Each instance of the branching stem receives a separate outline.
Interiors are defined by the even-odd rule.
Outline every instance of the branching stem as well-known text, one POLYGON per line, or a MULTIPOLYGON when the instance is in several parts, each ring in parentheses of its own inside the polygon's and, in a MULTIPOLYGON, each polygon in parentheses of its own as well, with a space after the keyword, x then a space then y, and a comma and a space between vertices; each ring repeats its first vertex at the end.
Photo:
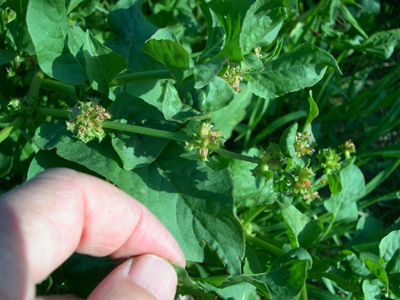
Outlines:
MULTIPOLYGON (((190 142, 194 139, 190 136, 183 134, 167 131, 135 125, 122 123, 111 121, 104 121, 102 124, 103 129, 113 130, 136 133, 156 137, 163 138, 176 141, 183 142, 190 142)), ((229 151, 224 149, 219 148, 217 149, 209 149, 212 151, 217 153, 221 155, 254 163, 258 163, 258 158, 244 155, 229 151)), ((39 107, 35 109, 35 112, 40 114, 62 118, 69 118, 70 114, 68 111, 60 109, 39 107)))

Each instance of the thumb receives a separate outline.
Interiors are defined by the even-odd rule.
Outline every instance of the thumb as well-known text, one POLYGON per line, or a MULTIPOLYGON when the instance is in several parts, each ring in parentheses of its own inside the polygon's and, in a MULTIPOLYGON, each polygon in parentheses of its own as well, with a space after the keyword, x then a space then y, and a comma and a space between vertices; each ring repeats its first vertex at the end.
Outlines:
POLYGON ((174 299, 177 285, 177 276, 175 271, 170 263, 154 255, 145 255, 128 260, 117 267, 94 289, 87 300, 120 299, 118 300, 130 299, 153 300, 170 300, 174 299))

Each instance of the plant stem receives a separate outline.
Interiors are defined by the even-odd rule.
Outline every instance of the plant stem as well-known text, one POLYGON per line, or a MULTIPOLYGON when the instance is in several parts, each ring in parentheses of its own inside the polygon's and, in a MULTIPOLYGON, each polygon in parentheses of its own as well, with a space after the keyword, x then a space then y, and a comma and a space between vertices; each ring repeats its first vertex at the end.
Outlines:
POLYGON ((136 125, 126 124, 110 121, 104 121, 101 126, 105 129, 109 129, 134 133, 141 134, 168 139, 183 142, 187 141, 188 142, 192 140, 192 138, 186 135, 181 134, 173 132, 165 131, 136 125))
POLYGON ((283 255, 285 252, 279 248, 265 241, 258 238, 252 236, 246 233, 245 234, 246 241, 261 247, 269 252, 274 255, 279 256, 283 255))
POLYGON ((161 79, 168 79, 172 78, 172 75, 169 70, 165 69, 163 70, 156 70, 140 72, 132 73, 128 74, 120 75, 113 79, 109 85, 111 87, 125 84, 135 82, 154 80, 161 79))
POLYGON ((301 294, 300 299, 303 300, 308 300, 307 290, 306 285, 306 283, 305 283, 301 292, 301 294))
POLYGON ((210 147, 210 150, 224 156, 230 157, 232 158, 241 160, 253 163, 257 163, 259 162, 259 158, 255 157, 252 157, 229 151, 221 148, 214 148, 210 147))
POLYGON ((49 79, 44 79, 42 82, 42 88, 57 92, 61 94, 64 94, 74 99, 77 99, 76 90, 75 92, 75 87, 71 85, 57 81, 49 79))
POLYGON ((67 110, 53 108, 37 107, 35 110, 35 112, 43 115, 51 116, 61 118, 69 118, 70 116, 70 112, 66 111, 67 110))
POLYGON ((253 221, 256 217, 266 209, 266 206, 261 206, 257 208, 250 216, 246 218, 242 224, 242 225, 245 229, 249 223, 253 221))
MULTIPOLYGON (((104 129, 115 130, 129 132, 167 139, 182 142, 190 142, 194 139, 190 136, 173 132, 150 128, 147 127, 121 123, 112 121, 105 121, 101 124, 104 129)), ((224 149, 219 148, 209 149, 221 155, 254 163, 258 163, 259 158, 244 155, 229 151, 224 149)), ((68 111, 60 109, 39 107, 35 109, 36 113, 62 118, 69 118, 70 114, 68 111)))
POLYGON ((0 131, 0 143, 6 139, 8 137, 16 130, 21 127, 24 122, 25 118, 22 116, 18 116, 15 120, 11 122, 11 124, 4 128, 0 131))
MULTIPOLYGON (((77 97, 74 86, 61 82, 50 79, 43 79, 41 83, 41 87, 47 90, 49 90, 60 93, 60 94, 64 94, 74 99, 78 98, 77 97)), ((22 80, 22 84, 25 85, 30 85, 34 77, 30 76, 24 76, 22 80)))
POLYGON ((328 273, 322 273, 322 277, 326 278, 337 283, 342 286, 345 290, 353 292, 355 292, 359 291, 359 286, 354 283, 352 283, 330 272, 326 272, 328 273))
POLYGON ((44 77, 44 73, 40 70, 36 72, 30 84, 30 87, 28 92, 28 96, 35 98, 35 103, 38 97, 41 85, 42 82, 44 77))

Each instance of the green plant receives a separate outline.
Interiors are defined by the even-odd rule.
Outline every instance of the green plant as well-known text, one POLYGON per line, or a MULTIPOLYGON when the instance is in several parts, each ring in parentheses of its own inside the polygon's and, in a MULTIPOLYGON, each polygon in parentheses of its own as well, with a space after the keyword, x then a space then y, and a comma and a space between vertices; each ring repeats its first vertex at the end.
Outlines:
MULTIPOLYGON (((373 299, 380 296, 395 299, 400 297, 399 254, 400 233, 397 219, 384 225, 375 214, 364 215, 372 204, 398 198, 398 187, 379 194, 376 188, 398 168, 400 156, 396 143, 368 148, 370 144, 397 127, 399 103, 398 58, 390 59, 400 39, 400 29, 382 28, 370 35, 362 20, 377 16, 376 7, 366 2, 359 7, 349 7, 346 1, 299 2, 276 0, 167 0, 161 1, 125 0, 116 3, 95 1, 3 1, 1 5, 0 43, 1 85, 0 92, 0 171, 3 192, 51 167, 66 166, 107 179, 146 205, 167 227, 177 239, 189 262, 187 270, 179 269, 179 293, 193 295, 199 299, 257 299, 264 296, 273 299, 373 299), (391 157, 378 174, 373 172, 366 185, 362 170, 382 155, 391 157), (377 68, 382 68, 388 62, 391 70, 379 78, 369 78, 377 68), (367 58, 374 62, 366 71, 357 68, 367 58), (386 112, 386 121, 378 121, 374 113, 386 112), (359 136, 362 129, 369 129, 369 137, 359 136), (352 54, 362 52, 362 58, 352 54)), ((38 288, 41 293, 71 292, 84 297, 92 287, 94 270, 107 271, 114 262, 75 255, 38 288), (85 269, 84 276, 77 274, 85 269)))

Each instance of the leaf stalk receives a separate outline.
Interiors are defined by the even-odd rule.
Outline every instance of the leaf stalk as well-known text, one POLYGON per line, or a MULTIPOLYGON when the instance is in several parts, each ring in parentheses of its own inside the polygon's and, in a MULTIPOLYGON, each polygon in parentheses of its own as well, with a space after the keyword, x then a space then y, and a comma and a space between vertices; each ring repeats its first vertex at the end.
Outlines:
POLYGON ((120 75, 115 78, 110 82, 109 86, 111 87, 130 83, 137 82, 154 80, 161 79, 169 79, 173 78, 171 73, 169 70, 165 69, 163 70, 156 70, 140 72, 133 73, 120 75))
POLYGON ((8 137, 15 131, 20 128, 23 124, 25 119, 23 116, 19 116, 7 126, 0 131, 0 143, 2 142, 8 137))
POLYGON ((285 251, 265 241, 258 238, 252 236, 246 233, 245 234, 246 241, 261 247, 266 250, 270 253, 278 257, 286 253, 285 252, 285 251))

